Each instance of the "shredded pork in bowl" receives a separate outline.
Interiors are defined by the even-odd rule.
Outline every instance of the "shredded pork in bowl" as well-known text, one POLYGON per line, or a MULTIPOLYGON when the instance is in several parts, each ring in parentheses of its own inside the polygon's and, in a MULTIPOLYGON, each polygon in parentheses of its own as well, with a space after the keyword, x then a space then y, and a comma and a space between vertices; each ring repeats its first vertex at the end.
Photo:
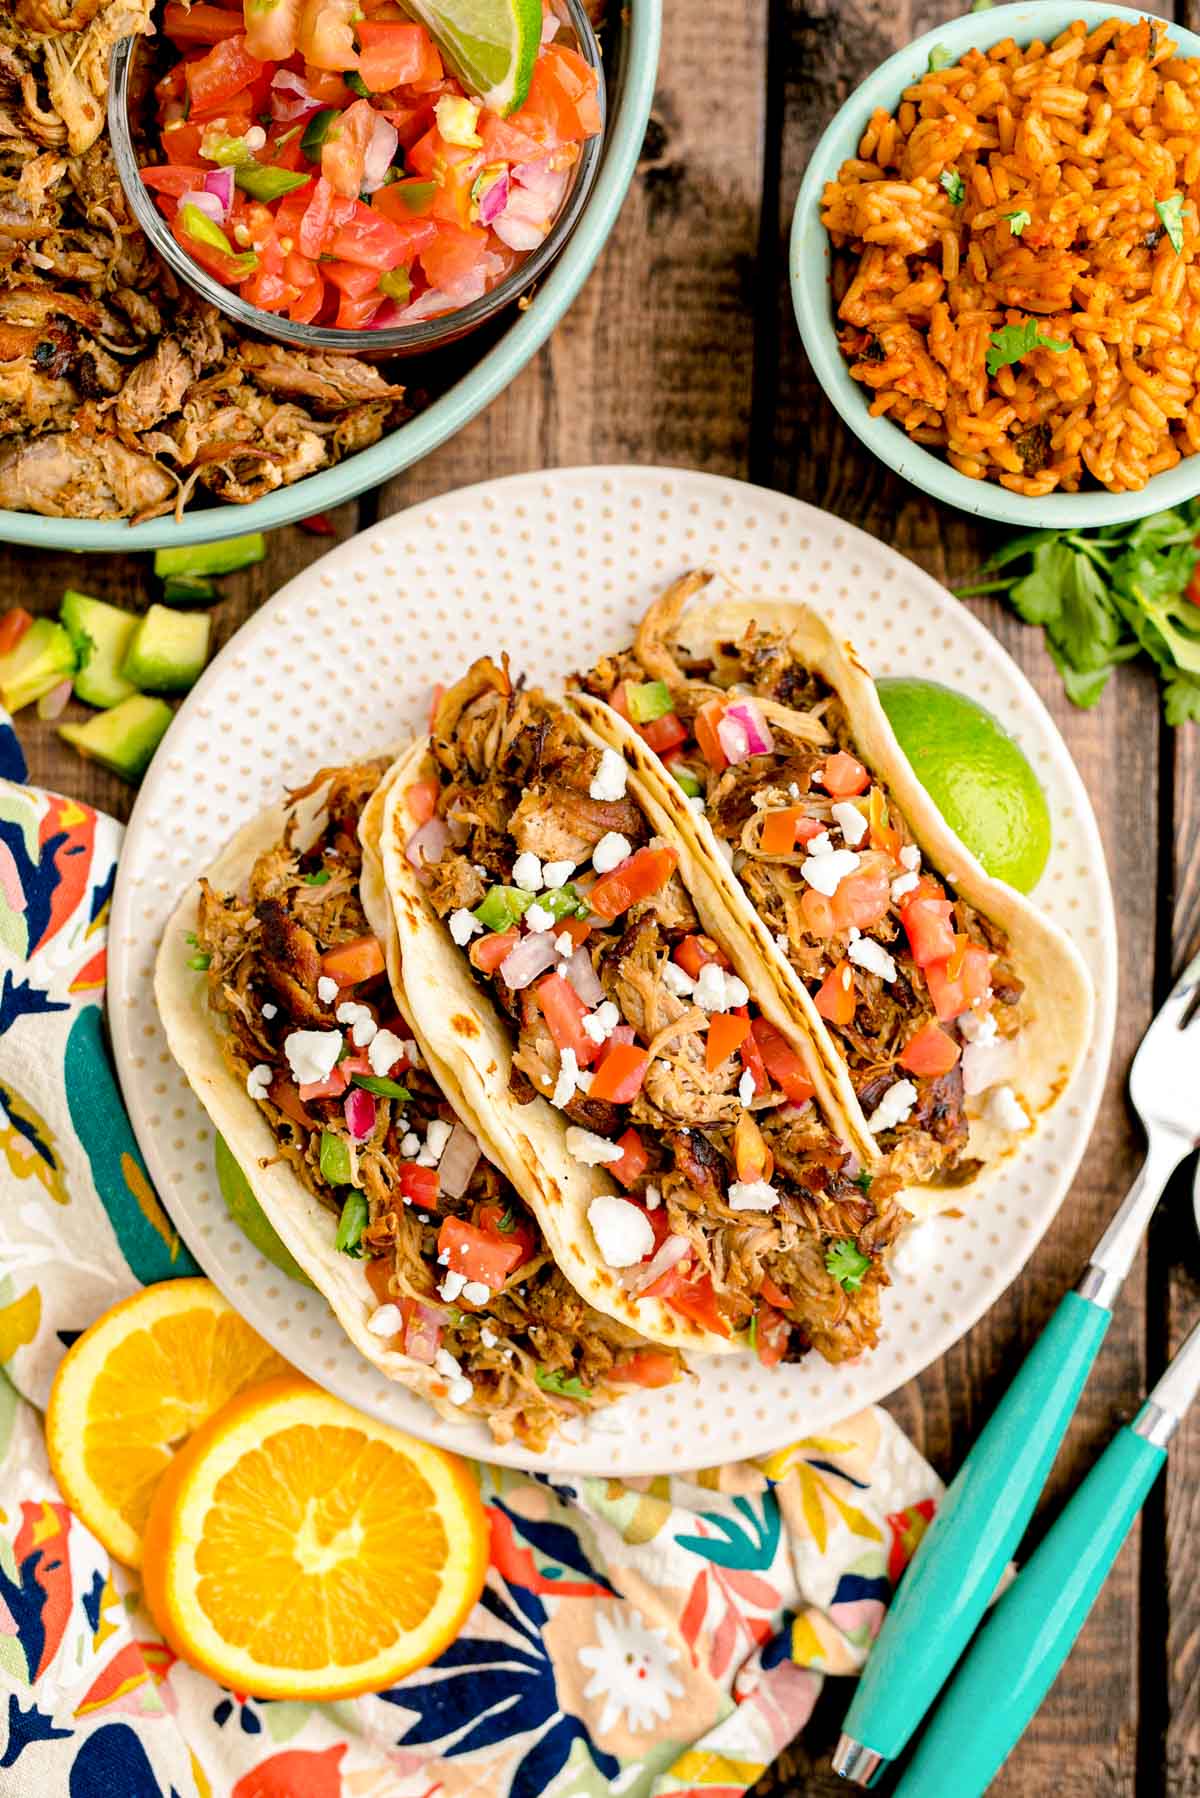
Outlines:
MULTIPOLYGON (((147 0, 4 0, 0 7, 0 509, 64 521, 51 540, 64 548, 121 548, 208 538, 304 516, 386 478, 449 435, 508 382, 552 328, 598 252, 631 170, 652 85, 645 69, 621 94, 626 148, 594 229, 580 231, 540 296, 539 318, 520 313, 474 369, 464 370, 464 355, 420 370, 421 398, 446 390, 423 411, 404 391, 390 365, 273 344, 240 332, 157 261, 133 216, 116 170, 105 123, 109 57, 119 40, 154 30, 147 0), (229 518, 210 502, 260 503, 274 494, 277 503, 229 518), (87 521, 130 521, 114 530, 87 521)), ((15 540, 46 541, 46 527, 11 516, 0 520, 0 534, 15 540)), ((650 0, 639 14, 653 51, 658 5, 650 0)))

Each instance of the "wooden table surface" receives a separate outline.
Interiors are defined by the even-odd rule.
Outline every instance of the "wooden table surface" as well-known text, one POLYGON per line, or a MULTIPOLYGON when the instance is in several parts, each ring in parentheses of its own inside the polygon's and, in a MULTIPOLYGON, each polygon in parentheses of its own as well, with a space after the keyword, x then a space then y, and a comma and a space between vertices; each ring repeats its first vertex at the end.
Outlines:
MULTIPOLYGON (((1001 532, 933 503, 875 462, 844 429, 815 384, 795 331, 786 284, 785 231, 808 153, 837 105, 890 52, 962 8, 945 0, 668 0, 657 98, 638 176, 608 247, 574 308, 547 347, 491 408, 427 461, 333 516, 339 538, 415 501, 482 478, 559 465, 614 462, 684 465, 759 482, 833 511, 891 543, 949 586, 964 583, 1001 532)), ((1096 806, 1118 907, 1121 983, 1115 1055, 1099 1124, 1073 1192, 1021 1278, 951 1353, 889 1401, 892 1411, 944 1476, 952 1473, 1125 1190, 1141 1152, 1123 1091, 1130 1054, 1200 928, 1200 731, 1164 727, 1154 677, 1139 665, 1119 670, 1095 711, 1074 711, 1036 632, 988 600, 970 602, 1035 683, 1065 736, 1096 806)), ((1198 1798, 1200 1783, 1200 1422, 1183 1429, 1168 1466, 1049 1700, 993 1789, 997 1794, 1068 1798, 1198 1798)), ((1130 1412, 1200 1311, 1200 1260, 1187 1180, 1180 1179, 1160 1211, 1130 1280, 1038 1517, 1048 1518, 1130 1412)), ((138 607, 153 597, 148 558, 53 555, 0 545, 5 601, 53 611, 68 584, 138 607)), ((273 536, 265 564, 223 582, 216 637, 223 642, 262 600, 330 544, 293 527, 273 536)), ((847 1789, 827 1769, 849 1688, 832 1681, 804 1742, 764 1779, 761 1792, 829 1794, 847 1789)), ((80 761, 27 711, 20 722, 33 776, 126 816, 132 795, 121 782, 80 761)))

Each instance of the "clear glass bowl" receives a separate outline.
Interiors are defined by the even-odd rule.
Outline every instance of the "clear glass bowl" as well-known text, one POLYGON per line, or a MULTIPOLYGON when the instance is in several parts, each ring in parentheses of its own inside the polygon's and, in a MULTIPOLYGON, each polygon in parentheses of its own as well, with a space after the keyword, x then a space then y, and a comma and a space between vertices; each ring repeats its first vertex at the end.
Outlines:
MULTIPOLYGON (((478 299, 440 317, 386 328, 354 330, 297 322, 250 305, 239 294, 211 277, 177 242, 141 178, 130 108, 143 89, 142 56, 153 56, 163 40, 138 36, 121 39, 112 52, 108 106, 108 129, 118 173, 134 216, 159 258, 198 295, 209 302, 241 330, 307 350, 394 357, 426 352, 464 337, 511 305, 546 272, 566 243, 582 211, 600 165, 605 130, 584 142, 572 172, 572 181, 559 212, 544 240, 516 269, 478 299)), ((554 9, 563 21, 563 32, 596 74, 602 121, 607 122, 605 83, 600 47, 581 0, 554 0, 554 9)))

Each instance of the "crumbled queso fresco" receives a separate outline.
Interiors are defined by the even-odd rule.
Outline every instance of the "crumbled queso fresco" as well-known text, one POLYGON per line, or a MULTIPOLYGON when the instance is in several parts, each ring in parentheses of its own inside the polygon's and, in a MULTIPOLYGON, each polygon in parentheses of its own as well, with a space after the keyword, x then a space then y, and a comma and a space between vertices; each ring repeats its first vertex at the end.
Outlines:
POLYGON ((654 1231, 641 1209, 625 1199, 612 1195, 600 1195, 592 1200, 588 1208, 588 1219, 603 1259, 608 1266, 619 1269, 635 1265, 645 1259, 654 1247, 654 1231))
POLYGON ((625 797, 628 771, 623 758, 607 746, 602 752, 599 766, 589 786, 589 794, 592 799, 600 801, 615 801, 625 797))
POLYGON ((294 1079, 298 1085, 318 1084, 329 1078, 341 1052, 343 1044, 342 1031, 297 1030, 290 1033, 284 1041, 284 1053, 294 1079))
POLYGON ((867 1120, 867 1127, 873 1133, 879 1133, 895 1127, 905 1122, 911 1114, 918 1098, 917 1090, 912 1081, 905 1079, 894 1083, 883 1095, 878 1105, 867 1120))
POLYGON ((734 1211, 753 1210, 770 1210, 778 1205, 779 1195, 766 1180, 749 1182, 733 1182, 727 1190, 727 1202, 734 1211))
POLYGON ((617 832, 607 832, 596 845, 592 857, 592 864, 597 873, 608 873, 632 854, 632 846, 625 836, 617 832))
POLYGON ((272 1069, 268 1064, 260 1063, 250 1070, 247 1076, 246 1087, 249 1096, 257 1101, 267 1097, 272 1078, 272 1069))
POLYGON ((566 1132, 566 1146, 569 1154, 577 1161, 584 1165, 593 1166, 620 1161, 625 1153, 618 1144, 577 1126, 569 1126, 566 1132))

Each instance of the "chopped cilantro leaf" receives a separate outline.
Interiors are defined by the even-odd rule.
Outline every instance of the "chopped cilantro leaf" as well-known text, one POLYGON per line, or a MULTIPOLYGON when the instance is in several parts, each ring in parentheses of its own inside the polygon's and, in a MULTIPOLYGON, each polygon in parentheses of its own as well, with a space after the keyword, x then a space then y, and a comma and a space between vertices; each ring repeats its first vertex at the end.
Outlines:
POLYGON ((535 1379, 538 1386, 544 1391, 573 1398, 587 1399, 592 1391, 575 1376, 567 1376, 560 1371, 546 1369, 540 1366, 535 1369, 535 1379))
POLYGON ((939 43, 934 45, 929 54, 927 67, 930 72, 938 72, 952 65, 955 59, 953 53, 946 45, 939 43))
POLYGON ((411 1100, 411 1091, 401 1083, 387 1077, 357 1074, 352 1076, 353 1085, 373 1094, 401 1101, 411 1100))
POLYGON ((344 1201, 335 1237, 335 1249, 354 1258, 362 1258, 361 1237, 368 1221, 368 1211, 367 1200, 362 1192, 350 1191, 344 1201))
POLYGON ((315 887, 327 884, 331 878, 331 872, 325 868, 302 876, 304 884, 315 887))
POLYGON ((873 1182, 873 1175, 864 1170, 855 1176, 855 1184, 865 1193, 869 1192, 873 1182))
POLYGON ((1184 201, 1182 195, 1174 194, 1164 201, 1156 202, 1155 208, 1176 254, 1182 254, 1184 247, 1183 212, 1184 201))
POLYGON ((1031 222, 1031 213, 1024 209, 1018 209, 1004 214, 1003 217, 1009 222, 1011 235, 1020 238, 1027 225, 1031 222))
POLYGON ((990 334, 986 363, 988 375, 994 375, 1002 368, 1022 360, 1024 356, 1039 348, 1047 349, 1057 353, 1064 353, 1071 347, 1070 343, 1042 335, 1036 318, 1028 317, 1019 324, 1006 325, 990 334))
POLYGON ((947 169, 942 171, 938 181, 956 207, 961 205, 965 197, 965 185, 961 176, 956 169, 947 169))
POLYGON ((826 1269, 847 1292, 857 1292, 861 1286, 863 1277, 871 1265, 870 1257, 859 1250, 855 1243, 846 1238, 831 1243, 826 1252, 825 1261, 826 1269))
POLYGON ((189 968, 199 971, 207 970, 211 962, 211 954, 204 952, 200 952, 188 958, 187 964, 189 968))
POLYGON ((185 942, 191 946, 196 946, 198 942, 197 934, 193 931, 188 931, 185 936, 185 942))

